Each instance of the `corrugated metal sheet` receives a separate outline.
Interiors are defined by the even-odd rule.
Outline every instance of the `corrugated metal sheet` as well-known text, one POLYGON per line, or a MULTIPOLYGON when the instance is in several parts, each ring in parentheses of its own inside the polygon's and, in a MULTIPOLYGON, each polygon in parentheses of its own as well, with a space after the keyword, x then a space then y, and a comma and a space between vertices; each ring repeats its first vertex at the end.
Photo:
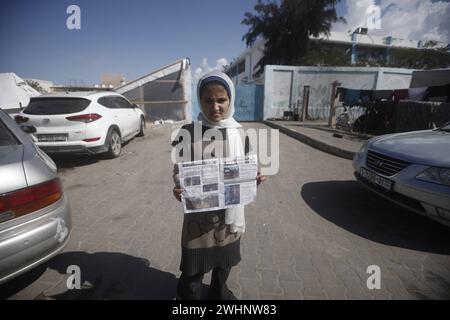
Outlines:
POLYGON ((190 93, 191 88, 190 81, 191 73, 189 61, 186 58, 175 62, 116 89, 116 91, 124 95, 132 102, 141 106, 145 113, 148 120, 154 121, 159 120, 189 121, 191 119, 190 106, 191 106, 190 93))

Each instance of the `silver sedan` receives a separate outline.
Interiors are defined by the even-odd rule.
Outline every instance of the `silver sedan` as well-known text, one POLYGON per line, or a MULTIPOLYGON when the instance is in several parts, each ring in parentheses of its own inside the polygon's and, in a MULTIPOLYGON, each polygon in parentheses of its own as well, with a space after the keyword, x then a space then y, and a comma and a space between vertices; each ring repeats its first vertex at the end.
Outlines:
POLYGON ((38 148, 27 134, 23 132, 9 116, 0 109, 0 284, 5 282, 25 272, 50 259, 62 251, 69 240, 71 229, 70 207, 60 181, 57 177, 57 171, 54 162, 42 151, 38 148))
POLYGON ((353 162, 356 178, 373 192, 399 205, 437 221, 450 227, 450 124, 439 129, 395 134, 376 137, 368 141, 355 156, 353 162))

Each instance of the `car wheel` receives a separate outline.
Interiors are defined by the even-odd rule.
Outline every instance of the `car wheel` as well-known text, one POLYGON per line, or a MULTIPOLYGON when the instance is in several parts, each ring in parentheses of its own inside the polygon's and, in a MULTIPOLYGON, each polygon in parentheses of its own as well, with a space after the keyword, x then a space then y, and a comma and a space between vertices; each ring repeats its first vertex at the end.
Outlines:
POLYGON ((121 138, 117 130, 112 130, 112 131, 109 137, 109 145, 107 153, 108 158, 118 158, 121 152, 121 138))
POLYGON ((142 137, 145 136, 145 132, 146 126, 144 118, 141 117, 140 124, 140 130, 138 134, 137 135, 138 137, 142 137))

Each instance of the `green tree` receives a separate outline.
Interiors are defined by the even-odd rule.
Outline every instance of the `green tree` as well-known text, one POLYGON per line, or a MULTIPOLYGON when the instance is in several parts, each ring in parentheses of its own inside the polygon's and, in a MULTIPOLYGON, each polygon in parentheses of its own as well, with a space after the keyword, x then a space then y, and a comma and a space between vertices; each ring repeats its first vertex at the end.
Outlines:
POLYGON ((450 53, 445 49, 423 49, 419 50, 415 49, 402 48, 393 50, 391 56, 391 62, 386 64, 385 66, 392 67, 404 68, 421 69, 429 69, 446 68, 450 67, 450 53))
POLYGON ((346 22, 343 17, 338 17, 336 10, 336 6, 341 0, 286 0, 265 2, 262 0, 258 0, 258 3, 254 6, 255 13, 246 12, 242 23, 249 26, 249 31, 242 37, 246 42, 247 46, 254 44, 256 40, 262 38, 266 40, 265 48, 263 57, 257 64, 256 76, 262 73, 265 65, 270 64, 278 64, 291 65, 300 64, 308 52, 310 36, 318 36, 321 34, 329 35, 332 24, 338 21, 346 22))

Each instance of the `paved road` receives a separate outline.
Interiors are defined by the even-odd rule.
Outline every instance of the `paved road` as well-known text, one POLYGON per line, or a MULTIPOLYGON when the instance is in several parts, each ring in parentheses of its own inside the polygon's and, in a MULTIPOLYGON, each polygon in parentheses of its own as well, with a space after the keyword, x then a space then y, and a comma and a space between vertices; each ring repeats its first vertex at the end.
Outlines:
MULTIPOLYGON (((247 230, 242 242, 242 262, 232 270, 228 283, 239 299, 450 299, 450 229, 401 209, 368 192, 354 180, 350 161, 325 154, 286 136, 280 135, 280 172, 259 188, 257 202, 246 208, 247 230), (381 271, 381 290, 368 290, 366 283, 369 276, 366 271, 369 265, 378 265, 381 271)), ((180 206, 172 197, 171 169, 169 140, 172 127, 153 128, 145 138, 138 138, 126 145, 120 158, 113 160, 104 160, 98 157, 57 158, 60 174, 72 206, 74 228, 72 238, 65 252, 45 265, 13 281, 1 288, 2 295, 15 299, 130 299, 174 299, 181 251, 179 247, 182 216, 180 206), (81 267, 83 290, 66 290, 67 270, 69 264, 81 267)), ((246 124, 255 127, 265 127, 261 124, 246 124)), ((210 278, 206 276, 205 289, 210 278)))

